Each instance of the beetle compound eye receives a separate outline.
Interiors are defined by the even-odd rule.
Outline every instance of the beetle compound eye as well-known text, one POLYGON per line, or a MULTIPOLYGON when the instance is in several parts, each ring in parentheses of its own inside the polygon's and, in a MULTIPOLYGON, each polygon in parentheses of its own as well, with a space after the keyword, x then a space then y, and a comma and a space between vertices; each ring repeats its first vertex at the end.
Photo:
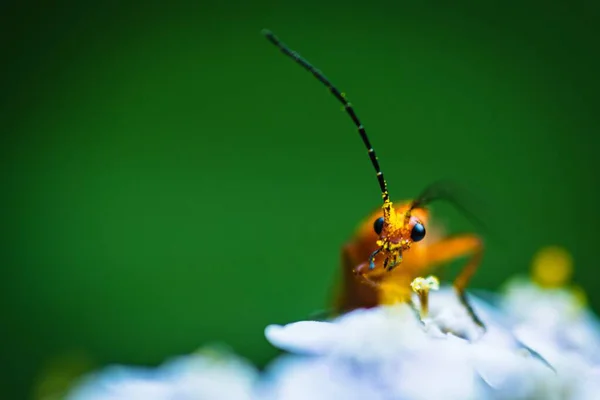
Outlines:
POLYGON ((413 227, 411 233, 411 239, 415 242, 421 241, 425 236, 426 235, 426 231, 424 225, 420 223, 416 223, 413 227))
POLYGON ((384 219, 385 218, 381 217, 374 221, 374 231, 379 235, 380 235, 383 229, 384 223, 384 219))

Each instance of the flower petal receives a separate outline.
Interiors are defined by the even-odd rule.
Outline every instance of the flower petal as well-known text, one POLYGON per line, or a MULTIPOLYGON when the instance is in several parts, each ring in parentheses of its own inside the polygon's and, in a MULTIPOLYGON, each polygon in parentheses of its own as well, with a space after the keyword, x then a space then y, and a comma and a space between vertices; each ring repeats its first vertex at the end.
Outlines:
POLYGON ((117 400, 131 400, 135 399, 154 400, 170 400, 174 399, 183 400, 203 399, 212 400, 252 400, 254 387, 259 374, 253 366, 230 354, 219 354, 216 358, 214 354, 200 353, 186 356, 178 357, 154 369, 117 366, 109 367, 98 373, 92 374, 82 379, 67 396, 67 400, 94 400, 98 399, 117 400))
POLYGON ((477 299, 471 299, 479 315, 486 323, 487 330, 483 337, 469 314, 452 289, 445 289, 431 294, 429 316, 422 324, 408 305, 387 306, 354 311, 328 322, 313 322, 295 323, 282 327, 268 327, 267 336, 271 343, 297 354, 312 354, 314 358, 298 357, 271 369, 271 382, 278 399, 309 398, 313 400, 324 398, 340 398, 465 399, 505 398, 510 399, 531 398, 540 393, 548 394, 545 398, 554 399, 560 388, 555 371, 545 362, 521 344, 498 317, 502 313, 477 299))
POLYGON ((582 356, 591 364, 600 364, 600 322, 596 316, 582 304, 576 293, 564 288, 542 288, 525 279, 515 279, 506 284, 505 295, 501 304, 502 309, 510 316, 515 334, 522 342, 536 350, 551 362, 555 362, 565 351, 574 352, 582 356))
POLYGON ((287 351, 303 354, 323 354, 333 347, 341 334, 339 326, 329 322, 313 321, 300 321, 283 326, 277 325, 270 325, 265 328, 265 337, 274 346, 287 351))
POLYGON ((390 398, 382 395, 382 390, 371 383, 361 378, 357 373, 353 372, 348 364, 332 357, 316 357, 284 356, 275 361, 268 369, 258 397, 264 400, 329 400, 333 399, 356 400, 370 399, 375 400, 390 398))

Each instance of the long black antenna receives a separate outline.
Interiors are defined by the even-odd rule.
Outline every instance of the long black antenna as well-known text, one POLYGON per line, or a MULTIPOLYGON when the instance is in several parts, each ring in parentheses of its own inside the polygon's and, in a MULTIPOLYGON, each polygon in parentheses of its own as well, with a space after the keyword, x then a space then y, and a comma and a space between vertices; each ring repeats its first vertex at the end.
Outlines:
POLYGON ((323 83, 338 100, 343 104, 346 111, 350 116, 356 126, 361 137, 368 151, 372 164, 375 169, 382 194, 384 203, 389 203, 389 194, 387 189, 387 185, 380 167, 377 157, 365 131, 364 127, 356 115, 350 103, 342 93, 326 78, 322 72, 313 66, 296 52, 292 50, 280 41, 271 31, 264 29, 262 32, 265 37, 285 54, 293 59, 299 64, 314 75, 319 81, 323 83))
POLYGON ((475 225, 479 228, 489 233, 487 225, 474 213, 470 211, 478 205, 480 209, 482 205, 479 200, 475 205, 475 199, 464 187, 460 186, 455 182, 448 180, 440 180, 431 184, 423 190, 419 196, 412 202, 409 211, 416 208, 427 206, 431 203, 437 201, 445 201, 449 203, 454 207, 475 225))

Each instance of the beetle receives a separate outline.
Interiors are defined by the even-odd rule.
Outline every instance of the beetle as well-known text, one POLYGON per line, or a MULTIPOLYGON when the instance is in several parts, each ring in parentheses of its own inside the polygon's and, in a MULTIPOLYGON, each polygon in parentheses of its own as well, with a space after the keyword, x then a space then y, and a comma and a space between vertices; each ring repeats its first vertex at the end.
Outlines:
POLYGON ((443 264, 466 255, 470 258, 453 282, 457 295, 475 323, 481 327, 486 328, 467 301, 466 290, 469 282, 479 266, 483 253, 483 243, 480 237, 470 233, 439 238, 428 237, 427 228, 430 217, 428 207, 434 200, 448 200, 461 208, 460 203, 453 197, 451 187, 447 182, 438 182, 425 188, 422 193, 413 200, 402 201, 395 205, 391 200, 384 176, 374 149, 362 124, 347 97, 334 86, 324 74, 296 52, 283 43, 271 31, 264 29, 262 34, 284 54, 299 64, 324 85, 341 103, 355 125, 366 148, 377 177, 383 204, 362 222, 349 242, 343 246, 341 256, 341 284, 334 302, 334 312, 341 313, 358 308, 368 308, 383 304, 401 302, 411 302, 411 281, 443 264))
POLYGON ((386 209, 377 209, 362 221, 349 241, 341 249, 341 282, 334 300, 334 311, 338 313, 346 312, 358 308, 368 308, 383 304, 392 304, 398 302, 410 302, 412 293, 411 284, 415 279, 432 272, 449 262, 461 257, 468 257, 468 261, 454 280, 453 285, 461 302, 477 325, 485 327, 468 302, 466 289, 471 278, 477 270, 483 255, 483 241, 478 235, 470 233, 446 236, 442 232, 442 227, 431 225, 430 212, 426 206, 432 201, 427 197, 428 193, 440 191, 440 186, 436 183, 425 190, 416 200, 399 202, 397 206, 389 205, 390 222, 386 222, 386 209), (377 256, 385 251, 386 240, 399 247, 386 250, 389 255, 377 256), (433 228, 427 230, 426 226, 433 228))

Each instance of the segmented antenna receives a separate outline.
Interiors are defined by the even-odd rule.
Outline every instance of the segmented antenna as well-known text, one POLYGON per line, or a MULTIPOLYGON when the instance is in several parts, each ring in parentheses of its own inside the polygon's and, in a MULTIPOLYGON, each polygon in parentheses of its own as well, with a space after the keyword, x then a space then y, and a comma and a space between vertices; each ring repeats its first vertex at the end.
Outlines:
POLYGON ((387 189, 387 185, 382 172, 375 152, 369 140, 363 125, 362 125, 350 103, 342 93, 326 78, 322 72, 313 66, 296 52, 292 50, 283 43, 270 31, 265 29, 262 32, 265 37, 282 51, 286 55, 290 57, 299 64, 314 75, 320 82, 324 84, 337 99, 343 104, 346 111, 349 115, 356 126, 361 137, 367 149, 373 166, 376 172, 384 203, 389 203, 389 194, 387 189))
POLYGON ((474 224, 484 231, 489 232, 489 230, 484 222, 480 219, 471 210, 476 207, 473 196, 468 194, 466 188, 460 186, 455 182, 448 180, 441 180, 431 184, 424 189, 421 193, 411 204, 409 212, 413 209, 426 206, 436 201, 445 201, 449 203, 465 216, 474 224), (469 198, 471 201, 469 204, 469 198))

